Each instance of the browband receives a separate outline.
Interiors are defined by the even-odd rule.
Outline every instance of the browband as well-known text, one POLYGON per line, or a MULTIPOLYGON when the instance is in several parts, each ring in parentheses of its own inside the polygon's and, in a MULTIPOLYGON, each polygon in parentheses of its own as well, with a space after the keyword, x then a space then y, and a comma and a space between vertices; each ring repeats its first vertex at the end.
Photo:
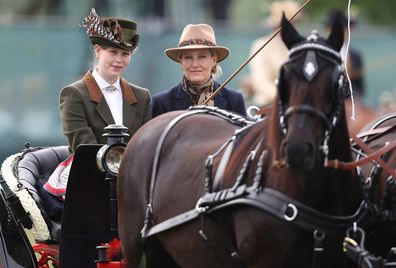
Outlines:
POLYGON ((289 52, 289 56, 290 56, 295 53, 304 50, 310 50, 308 49, 320 50, 328 53, 334 55, 341 63, 342 61, 340 53, 335 50, 321 44, 317 43, 304 43, 299 45, 298 45, 295 47, 291 48, 289 52))

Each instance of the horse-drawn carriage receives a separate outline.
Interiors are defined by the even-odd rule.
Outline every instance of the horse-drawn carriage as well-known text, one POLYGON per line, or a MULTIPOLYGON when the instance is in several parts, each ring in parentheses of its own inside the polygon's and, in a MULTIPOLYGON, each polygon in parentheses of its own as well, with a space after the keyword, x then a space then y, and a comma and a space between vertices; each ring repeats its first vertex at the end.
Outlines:
MULTIPOLYGON (((268 116, 264 116, 253 122, 232 113, 209 107, 195 107, 188 111, 171 112, 151 120, 138 131, 126 147, 118 175, 116 169, 106 168, 108 176, 98 170, 96 160, 100 145, 84 146, 77 149, 68 185, 59 241, 61 254, 59 261, 62 267, 84 267, 108 264, 111 257, 122 259, 116 265, 126 265, 122 257, 110 250, 105 251, 109 241, 115 241, 116 249, 120 250, 116 230, 118 225, 127 267, 137 267, 144 253, 148 267, 395 267, 396 222, 395 171, 396 155, 393 155, 396 115, 386 116, 369 125, 361 135, 350 142, 344 108, 345 77, 339 52, 343 42, 342 27, 337 21, 328 39, 321 39, 315 32, 303 39, 285 17, 282 21, 282 37, 290 52, 290 60, 281 67, 277 98, 268 116), (116 207, 114 186, 116 174, 118 177, 118 203, 116 207), (106 243, 99 248, 100 254, 95 257, 96 246, 106 243), (119 223, 115 220, 117 206, 119 223)), ((0 257, 9 256, 15 264, 22 254, 26 261, 35 259, 31 250, 15 252, 13 243, 29 245, 20 225, 29 223, 23 209, 13 206, 10 191, 2 189, 2 215, 10 215, 5 221, 1 219, 2 250, 0 257), (13 232, 9 231, 9 226, 14 226, 13 232)), ((123 153, 120 148, 115 155, 123 153)))

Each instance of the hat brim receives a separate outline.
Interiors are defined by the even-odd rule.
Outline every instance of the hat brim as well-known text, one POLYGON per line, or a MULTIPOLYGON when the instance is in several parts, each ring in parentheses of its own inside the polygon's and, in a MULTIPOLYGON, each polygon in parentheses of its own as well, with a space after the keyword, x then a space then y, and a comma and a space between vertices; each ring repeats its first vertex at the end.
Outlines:
POLYGON ((97 44, 106 46, 113 47, 121 49, 128 51, 132 51, 135 47, 131 45, 132 46, 129 46, 118 44, 109 40, 108 39, 97 36, 93 36, 89 37, 90 40, 93 45, 97 44))
POLYGON ((220 62, 229 56, 230 52, 228 48, 220 46, 215 46, 195 45, 189 45, 191 46, 172 48, 166 49, 164 52, 168 57, 176 62, 180 63, 180 55, 181 51, 185 50, 200 49, 209 49, 216 53, 217 57, 217 62, 220 62))

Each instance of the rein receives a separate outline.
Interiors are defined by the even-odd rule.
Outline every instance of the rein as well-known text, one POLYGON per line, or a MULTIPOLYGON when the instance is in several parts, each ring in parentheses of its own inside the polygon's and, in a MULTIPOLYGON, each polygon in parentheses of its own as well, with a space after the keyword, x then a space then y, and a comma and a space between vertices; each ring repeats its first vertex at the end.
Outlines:
POLYGON ((396 129, 396 126, 389 127, 385 127, 380 129, 374 132, 369 131, 358 136, 354 134, 350 133, 352 140, 361 148, 363 152, 367 154, 367 156, 361 159, 355 161, 347 162, 341 161, 337 159, 331 160, 327 160, 324 166, 329 168, 351 170, 368 163, 374 160, 377 164, 381 166, 388 174, 396 178, 396 174, 395 170, 391 167, 384 161, 381 158, 381 156, 387 153, 396 148, 396 140, 395 140, 381 148, 376 151, 374 151, 365 144, 359 137, 363 137, 367 137, 367 134, 384 134, 396 129))

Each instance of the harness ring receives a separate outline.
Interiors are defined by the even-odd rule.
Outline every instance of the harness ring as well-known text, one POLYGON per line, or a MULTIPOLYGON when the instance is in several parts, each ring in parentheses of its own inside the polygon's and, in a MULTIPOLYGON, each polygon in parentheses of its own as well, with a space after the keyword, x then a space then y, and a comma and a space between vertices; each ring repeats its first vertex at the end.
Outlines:
POLYGON ((297 207, 293 204, 289 203, 286 208, 284 214, 284 219, 289 222, 294 220, 297 216, 298 215, 298 211, 297 207), (287 212, 289 208, 292 210, 292 214, 291 216, 287 215, 287 212))

